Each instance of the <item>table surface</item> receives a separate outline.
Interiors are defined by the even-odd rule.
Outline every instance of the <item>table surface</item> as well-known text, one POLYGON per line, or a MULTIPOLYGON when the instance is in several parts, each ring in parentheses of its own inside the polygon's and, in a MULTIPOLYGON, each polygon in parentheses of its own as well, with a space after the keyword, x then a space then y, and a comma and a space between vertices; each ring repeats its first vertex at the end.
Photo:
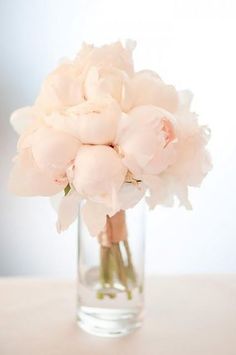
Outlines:
POLYGON ((0 278, 0 355, 7 355, 107 355, 133 355, 236 355, 236 274, 231 275, 159 276, 147 279, 146 296, 146 317, 142 328, 125 337, 109 339, 92 336, 79 329, 75 322, 75 282, 20 278, 0 278))

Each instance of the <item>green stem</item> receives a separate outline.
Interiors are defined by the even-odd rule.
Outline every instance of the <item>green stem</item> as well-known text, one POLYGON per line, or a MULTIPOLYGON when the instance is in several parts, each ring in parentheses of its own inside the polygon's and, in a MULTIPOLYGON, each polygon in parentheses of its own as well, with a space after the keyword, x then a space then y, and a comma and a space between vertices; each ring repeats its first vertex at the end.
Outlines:
POLYGON ((130 299, 132 298, 132 294, 130 290, 129 289, 127 279, 126 270, 122 256, 119 243, 112 243, 112 247, 111 247, 117 267, 117 275, 121 283, 124 287, 126 291, 128 299, 130 299))
POLYGON ((105 295, 109 296, 111 298, 115 298, 116 294, 110 290, 106 292, 106 288, 112 288, 113 286, 113 269, 111 264, 112 262, 112 257, 111 248, 109 247, 105 247, 101 245, 100 248, 100 282, 102 286, 103 289, 98 291, 97 294, 97 298, 99 299, 103 299, 105 295))
POLYGON ((127 274, 131 281, 132 281, 133 285, 136 285, 137 280, 135 271, 133 266, 132 257, 128 241, 126 240, 123 241, 127 256, 127 263, 128 261, 127 270, 127 274))

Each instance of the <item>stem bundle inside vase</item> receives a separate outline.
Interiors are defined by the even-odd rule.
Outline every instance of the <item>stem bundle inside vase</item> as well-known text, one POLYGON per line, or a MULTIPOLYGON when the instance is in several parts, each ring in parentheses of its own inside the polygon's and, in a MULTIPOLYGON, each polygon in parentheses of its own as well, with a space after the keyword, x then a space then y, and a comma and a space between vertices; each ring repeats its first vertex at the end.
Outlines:
POLYGON ((97 298, 102 299, 105 297, 114 298, 116 297, 117 290, 121 292, 125 292, 127 296, 127 299, 132 299, 132 291, 137 285, 136 275, 132 259, 131 251, 128 240, 128 234, 126 225, 125 212, 121 210, 112 217, 107 217, 107 221, 104 230, 100 233, 98 237, 100 245, 100 268, 99 272, 100 278, 100 288, 97 292, 97 298))

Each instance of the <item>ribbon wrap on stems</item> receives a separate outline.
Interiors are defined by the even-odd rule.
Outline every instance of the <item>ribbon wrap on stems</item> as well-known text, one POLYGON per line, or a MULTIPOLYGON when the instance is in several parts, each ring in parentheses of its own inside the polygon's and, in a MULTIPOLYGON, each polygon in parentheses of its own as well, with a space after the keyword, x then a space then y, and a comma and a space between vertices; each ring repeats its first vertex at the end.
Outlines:
POLYGON ((100 243, 100 276, 101 290, 98 291, 97 296, 99 298, 103 298, 107 296, 111 298, 115 298, 114 285, 116 280, 119 281, 127 295, 127 299, 132 299, 132 288, 136 286, 136 276, 132 260, 132 257, 128 240, 128 235, 125 212, 121 210, 111 217, 107 217, 107 221, 104 230, 99 234, 98 239, 100 243))

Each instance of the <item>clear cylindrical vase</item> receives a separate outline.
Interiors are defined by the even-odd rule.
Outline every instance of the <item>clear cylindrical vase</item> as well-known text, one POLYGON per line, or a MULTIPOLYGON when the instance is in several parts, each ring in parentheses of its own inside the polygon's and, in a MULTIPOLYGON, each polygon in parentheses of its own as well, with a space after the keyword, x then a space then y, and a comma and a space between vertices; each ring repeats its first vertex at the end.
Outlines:
POLYGON ((87 332, 100 336, 112 337, 124 335, 129 333, 141 326, 143 317, 144 299, 144 254, 145 232, 145 209, 143 200, 134 207, 125 211, 121 211, 112 217, 107 217, 106 225, 103 231, 96 237, 91 236, 82 218, 79 215, 78 242, 78 291, 77 318, 79 326, 87 332))

